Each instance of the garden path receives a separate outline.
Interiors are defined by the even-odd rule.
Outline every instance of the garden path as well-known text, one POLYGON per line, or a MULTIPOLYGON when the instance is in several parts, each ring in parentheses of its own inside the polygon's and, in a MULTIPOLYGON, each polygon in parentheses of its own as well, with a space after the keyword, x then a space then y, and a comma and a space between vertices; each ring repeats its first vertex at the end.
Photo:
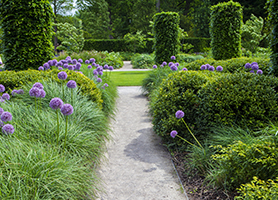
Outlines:
POLYGON ((170 155, 166 148, 162 145, 161 140, 157 135, 153 133, 151 121, 148 111, 148 103, 146 97, 141 94, 140 87, 135 87, 118 87, 119 98, 117 100, 117 111, 115 119, 112 123, 112 139, 107 145, 107 152, 105 156, 106 160, 104 160, 98 171, 103 182, 104 193, 99 194, 99 200, 184 200, 188 199, 186 194, 183 190, 172 164, 170 155))

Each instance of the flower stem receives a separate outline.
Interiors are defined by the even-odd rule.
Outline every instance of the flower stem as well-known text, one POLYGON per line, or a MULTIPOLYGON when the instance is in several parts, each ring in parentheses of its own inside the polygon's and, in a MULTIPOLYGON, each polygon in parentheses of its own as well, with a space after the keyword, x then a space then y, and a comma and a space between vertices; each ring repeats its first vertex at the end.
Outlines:
POLYGON ((57 119, 57 147, 59 143, 59 118, 58 109, 56 109, 57 119))
POLYGON ((73 105, 73 87, 71 90, 71 105, 73 105))
POLYGON ((67 128, 68 120, 68 116, 66 114, 66 124, 65 135, 64 148, 64 150, 66 146, 67 132, 67 128))
POLYGON ((178 135, 175 135, 178 137, 183 140, 189 144, 198 148, 200 147, 198 147, 192 143, 191 143, 185 139, 178 135))
POLYGON ((199 145, 202 149, 203 147, 202 146, 194 135, 189 128, 187 124, 182 117, 182 120, 191 134, 195 140, 199 145))

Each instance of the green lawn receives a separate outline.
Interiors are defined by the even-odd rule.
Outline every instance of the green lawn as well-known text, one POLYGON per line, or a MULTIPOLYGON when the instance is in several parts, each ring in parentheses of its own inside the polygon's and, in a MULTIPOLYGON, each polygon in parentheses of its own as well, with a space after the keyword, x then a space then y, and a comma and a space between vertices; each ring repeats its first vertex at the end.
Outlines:
POLYGON ((152 71, 112 71, 110 75, 110 80, 118 86, 141 86, 142 84, 142 80, 152 71))

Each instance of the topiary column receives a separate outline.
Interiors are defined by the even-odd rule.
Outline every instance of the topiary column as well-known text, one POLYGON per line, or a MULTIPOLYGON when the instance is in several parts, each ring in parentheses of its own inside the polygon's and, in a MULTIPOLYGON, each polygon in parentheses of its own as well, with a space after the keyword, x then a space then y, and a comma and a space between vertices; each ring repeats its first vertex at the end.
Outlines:
POLYGON ((171 60, 171 56, 173 55, 177 55, 179 48, 179 35, 178 37, 179 29, 179 21, 180 19, 178 13, 172 12, 162 12, 154 15, 154 32, 155 42, 154 46, 155 54, 155 62, 158 64, 162 64, 163 61, 170 62, 171 60))
POLYGON ((271 35, 270 43, 271 53, 272 73, 276 76, 278 76, 278 2, 277 0, 274 0, 270 1, 269 17, 272 28, 271 35))
POLYGON ((211 39, 211 43, 213 58, 217 60, 234 58, 236 57, 240 57, 242 52, 241 51, 241 29, 243 17, 241 5, 236 2, 231 1, 227 2, 223 2, 211 7, 212 11, 211 12, 211 16, 210 23, 211 27, 210 31, 211 39))
POLYGON ((0 0, 0 16, 2 20, 3 38, 3 54, 5 61, 5 66, 6 70, 13 70, 17 71, 21 70, 25 70, 29 68, 36 69, 45 62, 53 57, 53 46, 51 41, 53 32, 51 22, 53 18, 53 11, 48 0, 0 0))

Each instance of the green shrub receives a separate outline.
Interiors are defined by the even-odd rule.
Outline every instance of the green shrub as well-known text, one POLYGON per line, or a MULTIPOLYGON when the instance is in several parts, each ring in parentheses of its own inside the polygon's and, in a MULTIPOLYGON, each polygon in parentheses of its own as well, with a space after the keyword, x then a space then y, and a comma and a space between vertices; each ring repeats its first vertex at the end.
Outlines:
POLYGON ((171 56, 176 55, 178 54, 180 44, 179 39, 179 21, 180 19, 178 13, 172 12, 162 12, 154 15, 154 32, 155 42, 154 46, 155 54, 155 63, 160 64, 164 61, 169 62, 171 61, 171 56))
POLYGON ((201 127, 207 127, 218 126, 222 124, 230 126, 231 125, 236 124, 243 128, 248 127, 252 130, 266 126, 270 119, 274 121, 278 119, 278 103, 277 101, 278 79, 271 76, 263 76, 258 74, 246 73, 239 73, 231 74, 227 73, 216 79, 212 82, 210 82, 200 89, 198 95, 200 99, 198 113, 198 125, 201 127))
POLYGON ((138 55, 133 56, 131 60, 131 64, 133 65, 133 68, 138 69, 143 69, 152 68, 155 63, 154 60, 154 55, 144 54, 136 54, 138 55))
POLYGON ((210 46, 211 39, 209 38, 193 37, 189 37, 181 39, 182 44, 183 43, 187 43, 193 45, 192 51, 195 52, 204 52, 206 48, 209 48, 210 46))
POLYGON ((211 14, 211 28, 210 32, 211 38, 211 43, 213 58, 217 60, 228 59, 241 56, 241 35, 242 17, 243 19, 242 13, 242 9, 241 5, 237 2, 230 1, 228 2, 223 2, 211 7, 212 11, 211 14))
POLYGON ((244 67, 246 63, 248 63, 257 62, 264 75, 266 75, 269 73, 271 64, 269 58, 261 57, 263 58, 253 58, 241 57, 239 58, 234 58, 226 60, 215 60, 211 58, 206 58, 197 60, 193 62, 185 64, 185 67, 189 70, 199 70, 202 65, 208 64, 212 65, 216 68, 218 66, 222 66, 223 68, 223 72, 228 72, 232 73, 239 72, 248 72, 251 70, 244 67))
POLYGON ((233 144, 229 145, 228 147, 216 146, 220 150, 215 154, 211 156, 218 164, 218 168, 211 172, 210 179, 219 186, 223 186, 232 190, 238 187, 242 184, 246 184, 252 180, 255 175, 260 179, 265 180, 276 178, 278 175, 277 166, 278 168, 278 151, 276 143, 277 141, 273 140, 274 138, 265 137, 255 139, 250 143, 245 143, 241 141, 238 141, 233 144))
POLYGON ((262 180, 259 179, 255 176, 251 182, 241 185, 241 186, 238 190, 240 196, 235 197, 236 200, 273 200, 277 198, 278 194, 278 178, 277 176, 275 181, 270 179, 266 181, 262 180))
MULTIPOLYGON (((197 138, 199 136, 195 131, 197 112, 199 102, 201 99, 197 96, 198 92, 203 86, 205 84, 213 79, 221 73, 206 72, 200 71, 201 72, 191 71, 182 71, 175 73, 171 73, 160 85, 158 93, 156 97, 152 103, 151 110, 153 117, 153 124, 154 132, 159 135, 166 141, 170 143, 174 141, 169 135, 172 130, 176 130, 179 134, 182 137, 189 141, 193 141, 191 134, 188 132, 187 128, 183 125, 182 121, 175 118, 176 111, 181 110, 185 113, 184 119, 194 133, 197 138)), ((174 140, 177 144, 181 145, 184 143, 180 140, 174 140)))
POLYGON ((119 52, 121 57, 123 61, 131 61, 132 57, 135 55, 137 55, 132 52, 119 52))
POLYGON ((182 54, 177 54, 176 58, 177 62, 180 62, 178 63, 183 62, 188 63, 192 62, 196 60, 203 59, 204 57, 200 55, 196 55, 182 54))
POLYGON ((128 51, 127 47, 126 46, 126 40, 122 39, 88 39, 87 41, 86 39, 84 45, 83 50, 92 51, 90 50, 103 51, 109 51, 109 52, 113 51, 117 52, 122 51, 128 51))
MULTIPOLYGON (((61 79, 58 79, 57 75, 60 71, 56 69, 54 70, 43 71, 33 70, 29 70, 17 72, 11 71, 5 71, 1 72, 0 80, 0 84, 4 85, 7 91, 11 91, 10 92, 14 89, 19 88, 26 84, 30 82, 34 83, 43 79, 48 79, 50 78, 55 81, 59 83, 61 83, 61 79)), ((89 99, 95 102, 101 107, 103 101, 101 98, 101 93, 94 82, 88 78, 86 76, 79 73, 73 72, 75 71, 66 70, 67 76, 68 74, 67 80, 74 80, 81 89, 81 93, 87 95, 88 95, 89 99)), ((64 81, 64 84, 66 84, 66 81, 64 81)))
POLYGON ((0 2, 0 6, 1 26, 4 32, 2 40, 3 40, 3 53, 5 61, 5 66, 6 70, 13 70, 17 71, 22 70, 27 70, 28 68, 35 69, 52 58, 54 51, 52 43, 53 28, 52 27, 51 21, 53 17, 53 12, 50 4, 48 1, 36 0, 31 0, 23 2, 20 0, 11 1, 5 0, 0 2))

